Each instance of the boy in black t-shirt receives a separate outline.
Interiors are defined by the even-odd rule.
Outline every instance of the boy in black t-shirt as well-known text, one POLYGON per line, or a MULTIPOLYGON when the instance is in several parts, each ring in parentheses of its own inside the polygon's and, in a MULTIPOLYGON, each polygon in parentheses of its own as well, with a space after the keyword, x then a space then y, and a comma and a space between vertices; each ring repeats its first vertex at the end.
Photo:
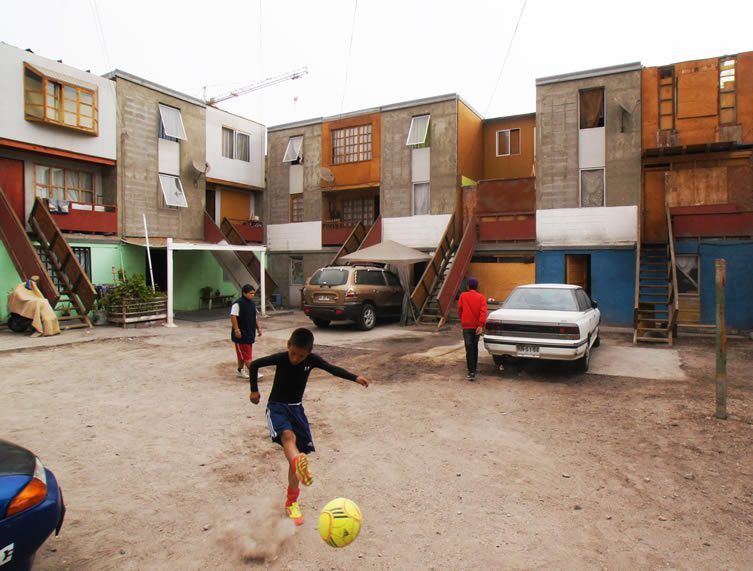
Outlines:
POLYGON ((249 367, 250 379, 250 401, 257 405, 262 397, 258 391, 257 377, 259 368, 273 365, 277 367, 266 411, 267 423, 271 439, 281 445, 289 464, 287 498, 285 504, 286 512, 296 525, 303 525, 303 516, 297 501, 300 493, 299 482, 307 486, 311 485, 313 478, 309 465, 307 454, 315 451, 309 425, 302 403, 303 396, 310 373, 313 368, 320 368, 336 376, 356 382, 364 387, 368 387, 368 381, 365 377, 356 375, 344 369, 331 364, 312 352, 314 336, 309 329, 298 328, 292 334, 287 344, 287 351, 274 354, 253 361, 249 367))

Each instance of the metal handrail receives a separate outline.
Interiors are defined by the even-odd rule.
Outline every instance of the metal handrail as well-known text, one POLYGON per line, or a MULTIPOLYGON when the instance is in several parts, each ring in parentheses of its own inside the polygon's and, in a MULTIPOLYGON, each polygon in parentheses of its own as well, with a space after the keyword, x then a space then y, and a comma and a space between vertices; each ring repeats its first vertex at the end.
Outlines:
POLYGON ((679 301, 677 277, 676 260, 670 210, 667 202, 665 202, 665 213, 667 221, 667 228, 670 252, 670 261, 671 267, 670 269, 672 281, 671 296, 669 302, 673 301, 671 308, 669 323, 669 330, 673 329, 679 313, 679 301))
POLYGON ((444 262, 446 257, 446 250, 452 242, 455 237, 455 222, 456 214, 453 214, 450 219, 443 235, 431 260, 427 263, 426 267, 411 296, 411 300, 420 315, 430 296, 435 283, 443 269, 444 262))

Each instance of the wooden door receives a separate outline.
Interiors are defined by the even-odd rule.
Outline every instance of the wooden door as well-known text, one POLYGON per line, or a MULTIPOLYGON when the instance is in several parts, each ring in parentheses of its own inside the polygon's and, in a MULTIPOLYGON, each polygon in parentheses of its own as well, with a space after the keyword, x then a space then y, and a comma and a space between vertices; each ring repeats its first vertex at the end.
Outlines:
POLYGON ((648 243, 667 243, 667 231, 665 207, 665 171, 644 171, 644 180, 643 205, 641 224, 641 241, 648 243))
POLYGON ((25 227, 25 209, 24 190, 23 161, 0 158, 0 188, 2 188, 11 206, 21 222, 25 227))
POLYGON ((485 297, 494 299, 501 302, 505 300, 514 288, 523 285, 535 283, 535 262, 522 260, 518 262, 511 261, 502 263, 482 262, 470 263, 466 275, 476 277, 479 281, 479 290, 485 297))
POLYGON ((581 286, 590 296, 590 255, 566 255, 566 272, 565 281, 567 284, 581 286))

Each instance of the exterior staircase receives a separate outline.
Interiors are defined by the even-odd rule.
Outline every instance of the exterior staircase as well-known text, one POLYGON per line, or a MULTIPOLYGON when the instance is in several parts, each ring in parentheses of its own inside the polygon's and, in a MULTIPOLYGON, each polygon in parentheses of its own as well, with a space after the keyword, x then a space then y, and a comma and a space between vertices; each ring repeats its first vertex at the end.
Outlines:
POLYGON ((634 330, 633 343, 656 343, 672 345, 677 332, 677 322, 679 307, 673 238, 668 208, 667 207, 668 229, 668 242, 655 244, 645 243, 638 243, 636 278, 636 294, 634 312, 634 330))
POLYGON ((43 202, 37 197, 28 221, 40 246, 35 248, 21 221, 11 207, 4 193, 0 190, 0 235, 19 275, 24 280, 34 275, 39 275, 39 289, 58 315, 61 330, 93 326, 88 316, 96 300, 96 292, 90 280, 43 202))
MULTIPOLYGON (((244 246, 249 244, 247 242, 229 219, 224 218, 221 224, 220 229, 223 235, 229 244, 244 246)), ((237 256, 244 264, 255 279, 257 283, 260 283, 261 268, 259 260, 253 252, 241 251, 236 252, 237 256)), ((269 272, 265 272, 265 288, 267 296, 275 292, 279 291, 279 287, 271 276, 269 272)))
POLYGON ((417 324, 436 324, 439 328, 450 319, 452 312, 456 309, 454 301, 470 262, 478 240, 478 225, 475 217, 468 223, 462 236, 458 236, 455 215, 453 215, 441 240, 421 279, 411 295, 411 299, 417 310, 417 324))

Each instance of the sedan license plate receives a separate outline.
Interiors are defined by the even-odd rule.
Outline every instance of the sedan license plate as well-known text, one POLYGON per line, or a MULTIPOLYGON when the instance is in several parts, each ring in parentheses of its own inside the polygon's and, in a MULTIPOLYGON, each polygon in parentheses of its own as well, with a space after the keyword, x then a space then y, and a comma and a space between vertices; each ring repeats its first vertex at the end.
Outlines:
POLYGON ((316 297, 316 301, 330 301, 330 296, 324 295, 317 295, 316 297))
POLYGON ((525 355, 538 355, 539 351, 539 347, 535 345, 521 344, 523 345, 517 345, 516 348, 517 353, 525 355))

